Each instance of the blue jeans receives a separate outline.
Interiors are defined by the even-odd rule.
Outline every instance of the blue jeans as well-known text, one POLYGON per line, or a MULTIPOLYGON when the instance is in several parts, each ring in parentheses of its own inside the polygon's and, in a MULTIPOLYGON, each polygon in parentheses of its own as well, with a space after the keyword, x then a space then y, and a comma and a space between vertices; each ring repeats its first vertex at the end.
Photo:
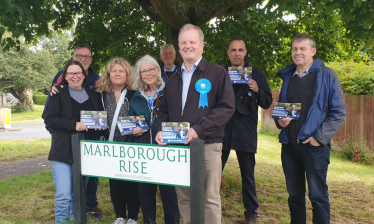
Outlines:
POLYGON ((308 183, 309 197, 313 207, 313 223, 324 224, 330 223, 330 206, 328 192, 328 187, 326 181, 328 166, 330 162, 330 145, 320 146, 316 147, 308 144, 282 144, 282 151, 281 156, 283 169, 285 176, 287 188, 289 195, 288 201, 291 217, 291 223, 306 223, 306 204, 305 200, 306 184, 306 179, 308 183))
POLYGON ((56 188, 55 199, 55 223, 60 224, 65 221, 69 221, 69 213, 70 215, 70 220, 74 220, 73 205, 73 192, 72 169, 72 165, 70 164, 57 161, 52 161, 52 167, 54 183, 56 188))

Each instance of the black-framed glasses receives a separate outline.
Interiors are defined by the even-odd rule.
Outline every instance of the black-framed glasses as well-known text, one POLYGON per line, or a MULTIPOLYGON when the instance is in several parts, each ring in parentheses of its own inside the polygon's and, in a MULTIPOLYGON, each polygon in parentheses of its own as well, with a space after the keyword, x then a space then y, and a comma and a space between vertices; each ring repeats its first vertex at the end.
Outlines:
POLYGON ((65 74, 69 77, 73 77, 75 76, 79 77, 83 77, 83 72, 68 72, 65 74))
POLYGON ((83 58, 87 60, 91 59, 93 57, 90 55, 86 55, 76 54, 75 57, 79 60, 83 58))
POLYGON ((147 70, 140 71, 140 75, 142 76, 146 76, 147 74, 148 73, 153 75, 154 73, 155 75, 156 69, 157 69, 159 68, 155 67, 147 70))

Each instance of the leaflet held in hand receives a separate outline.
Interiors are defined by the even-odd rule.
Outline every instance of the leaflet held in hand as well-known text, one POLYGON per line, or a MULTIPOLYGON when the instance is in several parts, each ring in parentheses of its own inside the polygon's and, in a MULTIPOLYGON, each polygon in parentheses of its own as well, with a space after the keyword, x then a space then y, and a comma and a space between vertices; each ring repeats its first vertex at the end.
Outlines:
POLYGON ((277 119, 287 118, 288 117, 293 119, 294 120, 299 120, 300 113, 301 107, 301 103, 288 103, 274 102, 273 105, 272 118, 277 119))
POLYGON ((186 142, 187 142, 187 134, 190 128, 190 126, 189 122, 162 122, 162 131, 163 143, 182 144, 186 142))
POLYGON ((251 79, 252 75, 252 67, 228 67, 228 71, 232 84, 247 84, 247 82, 251 79))
POLYGON ((84 111, 82 110, 80 114, 80 122, 85 124, 88 130, 89 129, 106 129, 107 127, 107 112, 105 111, 84 111))
POLYGON ((117 123, 117 125, 120 131, 121 131, 121 135, 126 135, 133 134, 135 129, 135 128, 140 127, 144 133, 145 132, 149 129, 149 128, 147 124, 143 115, 139 115, 137 116, 131 116, 119 117, 117 123))

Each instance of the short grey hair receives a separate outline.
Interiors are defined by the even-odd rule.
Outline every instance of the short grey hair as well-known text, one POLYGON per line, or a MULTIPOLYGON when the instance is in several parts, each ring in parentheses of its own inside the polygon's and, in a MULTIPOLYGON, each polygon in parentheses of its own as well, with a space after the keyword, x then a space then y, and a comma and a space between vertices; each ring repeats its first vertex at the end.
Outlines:
POLYGON ((174 44, 164 44, 164 45, 160 47, 160 54, 163 54, 164 49, 171 48, 173 49, 174 54, 176 54, 176 51, 173 45, 174 44))
POLYGON ((305 40, 309 40, 310 44, 311 47, 314 48, 315 48, 316 45, 315 42, 314 38, 313 38, 309 35, 305 33, 301 33, 297 34, 294 38, 293 37, 292 44, 295 42, 300 42, 305 40))
POLYGON ((136 62, 135 67, 135 75, 134 73, 135 79, 133 89, 138 91, 145 90, 149 89, 149 87, 142 79, 140 73, 140 66, 143 64, 151 64, 158 68, 158 77, 157 86, 159 87, 161 86, 163 81, 161 77, 161 69, 158 63, 153 57, 149 55, 145 55, 136 62))
POLYGON ((185 24, 180 30, 178 37, 178 43, 180 43, 180 35, 183 31, 187 30, 194 29, 198 32, 199 36, 200 43, 203 43, 204 41, 204 35, 201 29, 200 28, 200 27, 190 24, 185 24))

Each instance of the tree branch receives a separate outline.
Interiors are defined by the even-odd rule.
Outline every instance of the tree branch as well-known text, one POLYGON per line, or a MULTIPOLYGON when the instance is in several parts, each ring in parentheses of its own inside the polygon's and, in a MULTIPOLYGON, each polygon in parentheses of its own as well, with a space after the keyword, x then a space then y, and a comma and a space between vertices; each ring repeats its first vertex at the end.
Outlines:
POLYGON ((185 23, 191 23, 200 26, 209 21, 215 17, 223 15, 242 11, 255 4, 255 0, 223 0, 219 1, 213 0, 203 0, 199 1, 195 0, 135 0, 154 21, 162 21, 174 30, 179 30, 185 23))

